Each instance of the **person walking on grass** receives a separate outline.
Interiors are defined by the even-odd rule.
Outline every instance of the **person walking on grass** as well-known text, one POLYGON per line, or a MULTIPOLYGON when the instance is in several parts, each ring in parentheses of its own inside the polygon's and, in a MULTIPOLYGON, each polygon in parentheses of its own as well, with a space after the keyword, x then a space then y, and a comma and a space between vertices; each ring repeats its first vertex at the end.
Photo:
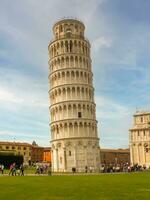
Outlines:
POLYGON ((3 175, 4 173, 4 165, 2 163, 1 167, 1 171, 3 175))
POLYGON ((2 164, 0 164, 0 171, 3 175, 4 171, 4 165, 2 164))
POLYGON ((88 167, 86 165, 85 167, 85 173, 89 172, 88 171, 88 167))
POLYGON ((24 167, 22 163, 20 166, 20 170, 21 174, 19 175, 24 176, 24 167))
POLYGON ((9 175, 9 176, 12 175, 13 168, 13 164, 11 164, 9 170, 10 168, 9 175))
POLYGON ((13 163, 12 174, 12 176, 16 176, 16 163, 13 163))

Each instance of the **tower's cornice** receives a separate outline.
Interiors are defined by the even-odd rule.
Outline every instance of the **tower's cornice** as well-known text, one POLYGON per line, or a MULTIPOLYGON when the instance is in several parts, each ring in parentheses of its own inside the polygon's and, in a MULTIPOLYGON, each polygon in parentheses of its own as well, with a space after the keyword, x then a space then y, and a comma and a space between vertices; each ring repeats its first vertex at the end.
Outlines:
POLYGON ((53 25, 53 30, 54 32, 54 28, 58 25, 65 23, 69 23, 67 22, 71 23, 75 23, 79 24, 85 29, 84 23, 80 20, 76 18, 66 18, 66 17, 62 19, 57 22, 53 25))
POLYGON ((96 105, 93 101, 81 100, 66 100, 59 102, 55 103, 50 106, 49 105, 49 109, 50 109, 58 105, 66 104, 70 104, 68 103, 73 104, 79 104, 77 103, 85 104, 85 103, 94 105, 95 107, 96 105))
POLYGON ((84 83, 71 83, 69 84, 62 84, 54 87, 49 90, 49 93, 54 90, 57 89, 64 87, 69 87, 70 86, 72 87, 75 86, 73 87, 77 86, 81 87, 82 86, 87 87, 93 89, 94 92, 94 87, 88 84, 84 83))

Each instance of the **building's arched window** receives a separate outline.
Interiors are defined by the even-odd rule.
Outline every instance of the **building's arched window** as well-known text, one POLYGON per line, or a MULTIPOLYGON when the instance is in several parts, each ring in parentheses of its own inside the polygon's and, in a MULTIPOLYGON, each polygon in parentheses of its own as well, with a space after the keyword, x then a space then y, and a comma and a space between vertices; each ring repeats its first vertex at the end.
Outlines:
POLYGON ((58 39, 58 33, 56 33, 56 39, 58 39))
POLYGON ((71 156, 71 151, 69 151, 69 156, 71 156))
POLYGON ((78 27, 79 26, 75 25, 76 32, 78 32, 78 27))
POLYGON ((70 52, 72 52, 72 41, 70 41, 70 52))
POLYGON ((60 25, 59 30, 61 33, 63 30, 63 29, 62 25, 60 25))
POLYGON ((82 113, 80 112, 78 112, 78 118, 81 118, 82 117, 82 113))
POLYGON ((70 38, 71 36, 71 29, 67 29, 66 32, 66 37, 70 38))

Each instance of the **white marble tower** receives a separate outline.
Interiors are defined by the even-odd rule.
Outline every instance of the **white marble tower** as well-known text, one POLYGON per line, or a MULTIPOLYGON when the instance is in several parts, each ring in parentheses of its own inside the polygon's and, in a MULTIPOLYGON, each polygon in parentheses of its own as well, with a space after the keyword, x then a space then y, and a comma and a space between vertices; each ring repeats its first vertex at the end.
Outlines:
POLYGON ((93 75, 91 70, 90 43, 84 36, 84 31, 85 27, 82 22, 74 19, 66 19, 59 21, 53 26, 54 40, 50 42, 48 47, 50 59, 49 60, 49 70, 50 68, 49 81, 50 87, 49 94, 51 103, 50 108, 51 124, 50 122, 51 132, 52 160, 52 171, 63 171, 70 172, 74 166, 77 172, 81 172, 85 171, 85 167, 92 167, 94 171, 99 171, 100 164, 99 145, 99 140, 97 131, 96 110, 96 106, 94 101, 93 75))

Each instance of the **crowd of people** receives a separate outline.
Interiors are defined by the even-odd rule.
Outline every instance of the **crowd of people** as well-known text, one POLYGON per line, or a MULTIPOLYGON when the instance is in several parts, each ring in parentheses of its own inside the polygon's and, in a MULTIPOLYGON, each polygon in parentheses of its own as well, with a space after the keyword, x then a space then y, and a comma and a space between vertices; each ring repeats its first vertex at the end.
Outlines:
POLYGON ((146 170, 146 166, 143 166, 136 164, 132 166, 127 163, 128 164, 118 165, 102 165, 101 170, 99 170, 103 173, 107 173, 122 172, 131 172, 142 171, 146 170))
MULTIPOLYGON (((11 176, 24 176, 24 172, 26 168, 27 171, 32 169, 31 174, 46 174, 51 175, 51 166, 47 164, 37 163, 36 162, 33 166, 32 164, 32 168, 30 168, 27 166, 22 165, 24 164, 16 165, 16 163, 11 163, 13 164, 10 164, 8 175, 11 176)), ((145 166, 141 166, 137 164, 133 166, 132 166, 127 163, 128 164, 118 165, 102 165, 99 172, 103 173, 107 173, 124 172, 132 172, 143 171, 147 169, 145 166)), ((94 173, 96 172, 94 168, 95 167, 89 166, 91 167, 85 166, 85 170, 84 173, 94 173)), ((3 174, 4 174, 4 165, 2 164, 0 164, 0 173, 3 174)), ((75 167, 72 167, 72 174, 77 173, 77 171, 75 167)))
MULTIPOLYGON (((16 176, 17 175, 24 176, 24 167, 22 163, 20 166, 15 165, 17 164, 16 163, 12 163, 9 168, 9 174, 8 172, 9 176, 16 176)), ((4 174, 4 165, 2 164, 0 164, 0 173, 3 174, 4 174)))
POLYGON ((20 176, 24 176, 24 167, 22 163, 20 166, 16 165, 16 163, 12 163, 10 166, 9 172, 9 176, 12 176, 10 175, 14 176, 19 175, 20 176))
MULTIPOLYGON (((108 173, 123 172, 132 172, 143 171, 147 169, 146 166, 141 166, 137 164, 133 166, 132 166, 127 163, 126 164, 118 165, 120 164, 116 165, 111 165, 113 164, 107 165, 102 165, 100 168, 99 172, 102 173, 108 173)), ((95 173, 97 172, 93 166, 85 166, 85 171, 82 172, 86 173, 95 173)), ((72 168, 72 173, 75 174, 73 173, 77 173, 77 171, 75 167, 72 168)))
MULTIPOLYGON (((49 175, 51 174, 51 170, 49 169, 51 169, 48 164, 44 164, 36 163, 36 164, 32 166, 22 165, 24 164, 17 165, 16 163, 12 163, 11 165, 10 163, 9 172, 8 169, 5 171, 5 174, 7 174, 6 172, 8 171, 8 175, 11 176, 24 176, 24 171, 26 170, 27 173, 30 174, 28 173, 35 174, 33 173, 38 174, 49 174, 49 175)), ((4 165, 2 164, 0 164, 0 173, 3 174, 4 174, 4 165)))
POLYGON ((35 165, 36 171, 35 169, 35 174, 47 174, 49 169, 49 166, 46 164, 37 164, 35 165))

